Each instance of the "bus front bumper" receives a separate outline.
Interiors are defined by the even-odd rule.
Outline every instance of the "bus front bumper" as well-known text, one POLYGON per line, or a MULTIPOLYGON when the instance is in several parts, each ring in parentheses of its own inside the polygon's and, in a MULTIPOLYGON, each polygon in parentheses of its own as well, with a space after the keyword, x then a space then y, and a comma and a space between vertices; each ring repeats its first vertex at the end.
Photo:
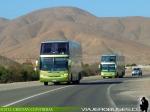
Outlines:
POLYGON ((101 76, 104 77, 113 77, 113 79, 116 75, 116 72, 101 72, 101 76))
POLYGON ((42 76, 44 77, 40 77, 40 82, 67 82, 68 81, 68 77, 48 77, 42 76))
POLYGON ((68 82, 69 80, 68 81, 69 77, 68 79, 68 73, 64 72, 54 73, 49 73, 45 71, 41 71, 40 74, 40 82, 68 82))

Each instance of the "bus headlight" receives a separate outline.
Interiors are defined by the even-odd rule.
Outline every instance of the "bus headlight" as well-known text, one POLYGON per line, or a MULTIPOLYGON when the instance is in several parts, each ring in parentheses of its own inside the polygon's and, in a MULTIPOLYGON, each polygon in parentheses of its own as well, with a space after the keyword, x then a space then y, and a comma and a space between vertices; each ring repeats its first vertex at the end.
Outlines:
POLYGON ((68 76, 67 72, 65 75, 64 73, 64 76, 68 76))
POLYGON ((66 73, 64 74, 63 74, 60 76, 66 77, 69 75, 66 73))

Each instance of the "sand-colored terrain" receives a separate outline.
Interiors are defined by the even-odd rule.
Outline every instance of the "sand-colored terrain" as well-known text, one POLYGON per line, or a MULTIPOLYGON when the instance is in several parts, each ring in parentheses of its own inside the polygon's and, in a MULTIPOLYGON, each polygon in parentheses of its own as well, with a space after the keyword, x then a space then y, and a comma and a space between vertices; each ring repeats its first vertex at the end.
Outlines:
POLYGON ((2 55, 18 61, 25 61, 27 57, 32 60, 38 59, 40 44, 41 42, 47 40, 55 40, 60 39, 58 40, 66 39, 78 41, 82 44, 83 52, 83 61, 86 63, 91 62, 89 63, 94 63, 99 61, 99 57, 101 54, 110 52, 122 54, 126 56, 126 63, 137 63, 146 64, 144 63, 150 64, 150 37, 149 39, 150 31, 150 18, 140 17, 126 17, 122 18, 118 17, 111 18, 107 17, 108 18, 97 17, 81 9, 73 7, 57 7, 55 8, 48 8, 32 12, 26 15, 16 18, 12 20, 8 20, 3 18, 0 19, 0 55, 2 55))

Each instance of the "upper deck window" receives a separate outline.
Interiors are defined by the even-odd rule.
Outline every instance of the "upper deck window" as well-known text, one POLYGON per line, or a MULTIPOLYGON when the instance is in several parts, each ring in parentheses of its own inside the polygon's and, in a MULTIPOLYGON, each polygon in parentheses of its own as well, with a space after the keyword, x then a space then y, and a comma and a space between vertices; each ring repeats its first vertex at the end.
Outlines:
POLYGON ((116 60, 116 56, 102 56, 101 61, 102 62, 115 62, 116 60))
POLYGON ((56 42, 52 43, 42 43, 41 46, 41 53, 39 54, 69 54, 69 43, 67 42, 56 42))

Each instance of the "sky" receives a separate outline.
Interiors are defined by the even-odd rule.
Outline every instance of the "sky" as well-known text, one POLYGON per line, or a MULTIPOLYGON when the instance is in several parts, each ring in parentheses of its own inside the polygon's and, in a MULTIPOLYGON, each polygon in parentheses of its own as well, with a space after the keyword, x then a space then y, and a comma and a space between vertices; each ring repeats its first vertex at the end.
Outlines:
POLYGON ((46 8, 64 6, 71 6, 80 8, 89 12, 99 17, 118 17, 135 16, 139 16, 150 17, 150 0, 0 0, 0 17, 3 17, 9 19, 13 19, 18 17, 29 13, 36 10, 46 8))

